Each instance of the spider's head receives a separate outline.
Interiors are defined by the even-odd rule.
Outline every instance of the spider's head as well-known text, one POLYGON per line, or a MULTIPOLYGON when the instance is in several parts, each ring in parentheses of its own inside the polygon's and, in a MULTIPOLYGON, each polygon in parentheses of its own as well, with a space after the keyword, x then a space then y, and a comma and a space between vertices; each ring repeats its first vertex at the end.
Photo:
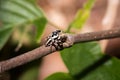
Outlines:
POLYGON ((60 30, 56 30, 57 33, 60 33, 62 31, 60 30))
POLYGON ((56 30, 52 32, 52 36, 58 35, 61 31, 62 30, 56 30))

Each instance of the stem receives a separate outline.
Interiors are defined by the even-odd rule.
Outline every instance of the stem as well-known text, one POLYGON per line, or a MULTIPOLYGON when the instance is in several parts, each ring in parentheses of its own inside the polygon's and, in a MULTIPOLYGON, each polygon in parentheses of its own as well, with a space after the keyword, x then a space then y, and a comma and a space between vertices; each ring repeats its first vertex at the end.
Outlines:
MULTIPOLYGON (((9 70, 16 67, 27 63, 36 59, 41 58, 44 56, 56 51, 58 51, 53 47, 52 46, 52 50, 51 52, 51 47, 45 47, 45 45, 41 46, 31 51, 25 53, 16 57, 0 62, 0 73, 5 72, 3 71, 9 70)), ((79 43, 86 42, 95 41, 107 39, 117 38, 120 37, 120 28, 114 28, 116 29, 101 31, 97 32, 93 32, 81 34, 76 34, 72 35, 70 34, 66 34, 62 33, 65 35, 66 35, 66 37, 70 39, 71 44, 73 45, 79 43), (73 43, 75 44, 72 44, 73 43)), ((68 45, 67 47, 69 47, 72 45, 68 45)), ((67 46, 63 46, 63 48, 67 48, 65 47, 67 46)), ((66 42, 68 42, 67 40, 66 42)))
POLYGON ((72 27, 70 24, 65 32, 68 33, 70 33, 70 31, 72 27))
POLYGON ((74 43, 88 42, 93 41, 97 41, 105 39, 110 39, 120 37, 120 28, 116 28, 114 29, 108 30, 96 32, 92 32, 80 34, 77 34, 73 36, 74 38, 74 43))

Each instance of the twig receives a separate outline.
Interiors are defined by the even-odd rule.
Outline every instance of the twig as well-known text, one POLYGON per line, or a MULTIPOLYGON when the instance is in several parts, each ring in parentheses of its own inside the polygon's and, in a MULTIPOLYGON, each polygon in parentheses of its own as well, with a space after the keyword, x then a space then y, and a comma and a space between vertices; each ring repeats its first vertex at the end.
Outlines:
MULTIPOLYGON (((44 56, 56 51, 57 50, 53 47, 51 52, 51 48, 49 47, 45 47, 44 45, 42 46, 41 46, 31 51, 25 53, 21 55, 7 60, 0 62, 0 73, 5 72, 3 71, 9 70, 16 67, 24 64, 36 59, 41 58, 44 56)), ((103 40, 104 39, 108 39, 120 37, 120 28, 115 28, 115 29, 103 31, 97 32, 93 32, 81 34, 76 34, 72 35, 70 34, 66 34, 62 33, 67 36, 68 39, 66 39, 68 40, 64 43, 69 42, 69 45, 65 46, 62 47, 64 48, 72 46, 70 45, 73 44, 71 45, 78 43, 93 41, 103 40)))
POLYGON ((92 41, 96 41, 106 39, 110 39, 120 37, 120 28, 116 28, 114 29, 108 30, 97 32, 93 32, 81 34, 78 34, 74 35, 74 40, 75 38, 74 43, 87 42, 92 41))

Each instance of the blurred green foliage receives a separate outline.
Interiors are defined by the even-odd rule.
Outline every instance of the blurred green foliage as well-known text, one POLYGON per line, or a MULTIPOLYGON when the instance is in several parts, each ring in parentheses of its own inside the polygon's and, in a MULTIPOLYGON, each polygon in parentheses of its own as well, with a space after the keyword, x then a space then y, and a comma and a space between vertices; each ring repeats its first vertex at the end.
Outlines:
POLYGON ((77 29, 81 29, 85 23, 88 19, 90 15, 91 10, 96 0, 87 0, 82 9, 79 9, 74 20, 73 19, 73 23, 72 21, 68 28, 66 32, 70 32, 70 29, 73 28, 77 29))
MULTIPOLYGON (((89 43, 87 43, 77 44, 70 48, 64 49, 65 50, 61 51, 61 55, 65 64, 67 67, 69 71, 70 72, 66 75, 69 75, 69 77, 72 77, 72 80, 119 80, 120 78, 119 76, 120 72, 120 68, 119 70, 120 64, 120 60, 116 58, 113 58, 109 56, 105 55, 101 52, 100 47, 97 43, 93 42, 89 43)), ((62 77, 63 79, 64 80, 71 80, 66 77, 63 76, 65 75, 59 74, 61 75, 60 78, 57 77, 58 73, 55 73, 54 76, 54 79, 53 77, 53 75, 49 76, 46 80, 52 80, 51 78, 53 78, 53 79, 54 80, 55 77, 56 78, 58 79, 56 80, 61 80, 62 77)), ((63 74, 65 74, 64 72, 63 74)))
POLYGON ((40 39, 43 31, 47 22, 47 21, 43 14, 41 9, 37 7, 39 6, 36 5, 36 0, 0 0, 0 20, 2 23, 2 27, 0 27, 0 33, 4 33, 0 35, 0 39, 5 42, 0 42, 0 49, 2 48, 8 39, 8 38, 12 32, 11 31, 12 28, 13 29, 19 26, 25 24, 23 25, 27 25, 34 24, 36 27, 36 38, 37 42, 40 42, 40 39), (6 26, 6 25, 9 26, 11 26, 11 29, 8 29, 7 28, 7 32, 11 32, 11 33, 7 33, 3 32, 5 31, 4 28, 1 28, 6 26), (5 34, 5 36, 3 37, 7 36, 7 38, 3 38, 1 37, 5 34))
MULTIPOLYGON (((60 73, 62 74, 55 73, 46 78, 46 80, 55 80, 56 77, 56 80, 118 80, 120 79, 118 71, 119 72, 120 72, 119 70, 120 64, 120 60, 116 58, 113 58, 107 55, 104 55, 101 51, 100 47, 98 43, 93 42, 91 43, 87 43, 77 44, 73 46, 70 48, 64 49, 61 53, 62 58, 69 71, 69 73, 60 73), (68 76, 73 78, 69 79, 67 78, 69 77, 65 77, 64 74, 70 75, 68 76), (57 76, 59 75, 60 77, 57 76)), ((95 0, 88 0, 85 4, 83 8, 83 9, 78 10, 77 14, 75 18, 68 28, 66 32, 70 32, 71 28, 81 29, 89 17, 90 15, 91 10, 95 2, 95 0)))
POLYGON ((39 69, 38 66, 34 66, 30 67, 23 72, 22 75, 17 79, 20 80, 37 80, 38 76, 39 69))
POLYGON ((0 28, 0 51, 1 49, 7 41, 13 30, 14 29, 10 26, 12 25, 5 25, 5 26, 0 28))
MULTIPOLYGON (((91 43, 87 43, 77 44, 70 48, 64 49, 61 53, 62 58, 69 71, 69 73, 65 73, 59 72, 51 75, 46 78, 45 80, 119 80, 120 78, 119 76, 120 72, 120 68, 119 70, 120 65, 120 61, 119 59, 104 55, 101 51, 100 47, 98 43, 93 42, 91 43)), ((40 10, 36 4, 36 0, 0 0, 0 22, 2 22, 2 26, 0 26, 0 50, 3 47, 11 35, 15 30, 19 26, 19 27, 22 26, 22 27, 23 34, 26 28, 26 26, 29 27, 28 25, 32 25, 31 24, 36 26, 36 38, 37 42, 39 42, 47 21, 41 9, 40 10)), ((67 30, 67 32, 70 32, 71 28, 81 29, 90 15, 91 10, 95 2, 95 0, 88 0, 83 7, 83 9, 78 10, 78 12, 75 18, 67 30)), ((30 68, 27 70, 23 72, 23 73, 19 78, 19 80, 32 80, 37 78, 38 70, 38 66, 28 66, 32 68, 30 68)), ((24 33, 27 34, 27 33, 28 32, 24 33)))
MULTIPOLYGON (((45 26, 47 22, 46 18, 45 18, 43 13, 41 9, 39 8, 41 7, 38 7, 36 0, 0 0, 0 22, 3 24, 0 24, 0 50, 2 49, 10 37, 10 36, 14 38, 15 37, 16 40, 19 40, 19 43, 20 45, 24 37, 25 39, 27 38, 31 40, 35 40, 35 36, 36 37, 36 41, 39 42, 40 42, 41 36, 45 27, 45 26), (34 35, 34 31, 35 33, 36 31, 36 35, 34 35), (18 37, 15 36, 16 34, 18 37), (35 28, 32 27, 35 26, 35 28), (33 34, 31 34, 32 32, 33 34)), ((39 65, 37 65, 37 67, 33 65, 34 66, 29 66, 29 69, 23 70, 23 72, 19 78, 19 80, 32 80, 37 79, 38 73, 38 67, 39 65)), ((41 62, 39 60, 38 64, 41 62)), ((15 40, 14 41, 15 43, 15 40)))
POLYGON ((52 74, 52 75, 47 77, 45 80, 73 80, 73 79, 70 75, 66 73, 58 72, 59 73, 52 74))

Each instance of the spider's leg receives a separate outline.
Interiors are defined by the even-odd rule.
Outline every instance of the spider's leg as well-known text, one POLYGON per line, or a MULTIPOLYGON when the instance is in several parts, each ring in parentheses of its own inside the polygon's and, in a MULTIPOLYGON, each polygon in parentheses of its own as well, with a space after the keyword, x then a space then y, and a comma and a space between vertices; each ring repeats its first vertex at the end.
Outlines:
POLYGON ((54 41, 55 40, 51 39, 50 47, 51 49, 51 53, 52 51, 52 46, 54 46, 53 43, 54 45, 54 41))
POLYGON ((52 41, 50 37, 48 40, 47 38, 47 41, 45 45, 46 47, 51 45, 52 41))
POLYGON ((61 51, 63 48, 63 43, 61 42, 57 42, 58 46, 58 47, 61 51))
POLYGON ((52 45, 50 45, 50 49, 52 53, 52 45))
POLYGON ((54 46, 57 51, 58 49, 58 45, 55 43, 51 44, 54 46))

